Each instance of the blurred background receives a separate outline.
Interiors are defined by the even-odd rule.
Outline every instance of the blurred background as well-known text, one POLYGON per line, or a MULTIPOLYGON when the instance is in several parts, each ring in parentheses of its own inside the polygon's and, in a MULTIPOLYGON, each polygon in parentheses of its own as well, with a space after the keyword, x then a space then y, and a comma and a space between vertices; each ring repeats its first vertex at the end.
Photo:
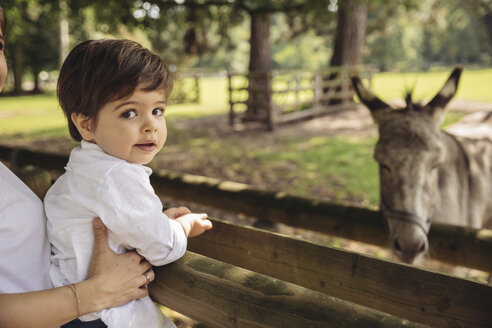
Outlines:
POLYGON ((361 64, 373 67, 378 71, 426 71, 459 64, 472 68, 490 67, 492 63, 492 5, 490 0, 373 0, 363 1, 311 0, 181 0, 143 1, 113 0, 101 1, 55 0, 3 0, 2 5, 6 10, 9 22, 8 53, 10 72, 6 92, 19 94, 24 91, 39 92, 49 87, 45 84, 55 79, 60 63, 74 45, 84 40, 111 37, 126 38, 138 41, 161 56, 172 69, 182 71, 190 69, 211 72, 227 70, 241 73, 259 69, 297 69, 314 70, 332 66, 361 64), (354 13, 342 18, 344 6, 354 13), (337 29, 342 30, 339 34, 337 47, 337 29), (348 45, 351 52, 343 50, 348 45))

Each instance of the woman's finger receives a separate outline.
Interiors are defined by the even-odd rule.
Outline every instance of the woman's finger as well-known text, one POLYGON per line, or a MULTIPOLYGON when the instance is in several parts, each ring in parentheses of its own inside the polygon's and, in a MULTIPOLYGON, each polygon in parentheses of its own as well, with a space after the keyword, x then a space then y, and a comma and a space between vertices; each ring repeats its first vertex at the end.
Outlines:
POLYGON ((140 264, 140 265, 142 272, 146 272, 150 270, 151 270, 152 266, 152 264, 146 260, 142 260, 140 264))
POLYGON ((106 226, 105 226, 100 218, 96 217, 92 222, 93 223, 94 241, 94 252, 96 253, 100 253, 98 252, 106 250, 109 248, 108 243, 108 234, 106 226))
POLYGON ((154 281, 155 277, 155 274, 153 270, 151 269, 145 273, 149 274, 148 275, 150 279, 150 282, 154 281))

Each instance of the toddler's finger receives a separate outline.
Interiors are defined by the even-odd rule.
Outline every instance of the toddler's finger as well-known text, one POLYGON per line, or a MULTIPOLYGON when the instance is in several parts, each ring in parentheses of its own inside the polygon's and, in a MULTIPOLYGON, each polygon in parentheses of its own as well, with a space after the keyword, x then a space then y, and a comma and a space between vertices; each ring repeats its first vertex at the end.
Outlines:
POLYGON ((213 225, 211 221, 207 219, 203 219, 202 223, 203 223, 204 228, 207 230, 211 229, 213 226, 213 225))

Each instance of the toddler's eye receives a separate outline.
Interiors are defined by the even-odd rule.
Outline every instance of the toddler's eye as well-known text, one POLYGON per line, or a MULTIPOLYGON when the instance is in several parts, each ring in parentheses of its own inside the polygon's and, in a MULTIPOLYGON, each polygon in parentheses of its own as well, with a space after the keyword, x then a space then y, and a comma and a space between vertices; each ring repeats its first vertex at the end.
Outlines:
POLYGON ((126 119, 130 119, 136 117, 136 114, 134 110, 128 110, 121 114, 121 117, 126 119))
POLYGON ((165 109, 163 108, 155 108, 152 113, 152 114, 156 116, 160 116, 164 115, 164 113, 165 109))

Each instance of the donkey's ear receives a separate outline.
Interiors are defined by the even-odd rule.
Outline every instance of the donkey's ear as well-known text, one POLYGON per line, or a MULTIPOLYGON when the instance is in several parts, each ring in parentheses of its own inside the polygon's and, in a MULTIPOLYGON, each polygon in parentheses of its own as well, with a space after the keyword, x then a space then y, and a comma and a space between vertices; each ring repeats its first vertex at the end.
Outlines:
POLYGON ((390 108, 390 106, 380 99, 368 89, 364 87, 361 80, 357 75, 352 78, 352 84, 358 96, 362 103, 363 103, 368 107, 375 122, 377 125, 381 120, 382 114, 390 108))
POLYGON ((457 65, 453 71, 444 85, 435 97, 425 106, 425 110, 429 113, 438 126, 441 124, 443 120, 446 106, 455 95, 456 94, 459 82, 463 68, 457 65))

